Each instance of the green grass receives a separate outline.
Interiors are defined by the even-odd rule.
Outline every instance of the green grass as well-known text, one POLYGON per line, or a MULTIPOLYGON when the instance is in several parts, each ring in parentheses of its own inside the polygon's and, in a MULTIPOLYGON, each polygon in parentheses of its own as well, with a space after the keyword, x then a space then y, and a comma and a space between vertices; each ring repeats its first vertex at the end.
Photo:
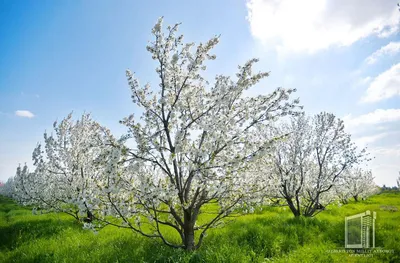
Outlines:
POLYGON ((400 209, 400 192, 386 192, 358 203, 351 202, 341 207, 331 206, 314 218, 294 218, 288 210, 281 207, 267 207, 253 214, 242 216, 228 223, 225 227, 210 231, 200 250, 191 253, 166 247, 159 241, 147 239, 127 230, 110 226, 103 229, 97 234, 85 230, 68 215, 58 214, 32 215, 31 210, 17 205, 10 200, 0 196, 0 262, 145 262, 294 262, 400 262, 400 211, 391 211, 382 206, 394 206, 400 209), (359 257, 351 256, 347 253, 329 253, 333 249, 344 249, 344 217, 362 212, 366 210, 377 211, 376 232, 376 246, 386 250, 394 250, 394 253, 376 253, 371 257, 359 257))

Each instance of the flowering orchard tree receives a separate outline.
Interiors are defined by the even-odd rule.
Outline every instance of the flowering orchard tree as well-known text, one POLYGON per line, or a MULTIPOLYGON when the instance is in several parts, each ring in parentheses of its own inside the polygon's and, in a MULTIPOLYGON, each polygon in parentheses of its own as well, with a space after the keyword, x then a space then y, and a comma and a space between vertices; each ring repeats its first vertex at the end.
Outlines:
POLYGON ((352 197, 357 203, 359 200, 359 198, 366 198, 376 193, 377 193, 378 188, 373 179, 372 172, 363 170, 360 168, 353 168, 347 170, 344 175, 339 184, 338 192, 339 192, 342 199, 346 204, 348 199, 352 197))
POLYGON ((206 69, 205 62, 217 58, 209 53, 219 41, 218 37, 214 37, 205 43, 194 48, 194 43, 183 44, 183 36, 176 36, 178 24, 167 28, 166 35, 162 29, 162 17, 151 30, 156 39, 146 47, 157 64, 156 72, 160 82, 156 88, 151 88, 149 84, 141 86, 131 71, 127 70, 126 74, 132 93, 132 100, 142 111, 142 115, 138 120, 132 115, 120 121, 129 128, 128 137, 134 138, 135 147, 128 149, 124 146, 116 148, 104 161, 108 176, 112 178, 107 181, 108 185, 104 186, 106 195, 98 198, 109 202, 109 211, 123 220, 123 225, 147 237, 160 238, 166 245, 192 250, 199 248, 208 229, 217 226, 239 206, 251 200, 259 192, 264 189, 263 180, 259 177, 257 160, 266 153, 274 142, 274 137, 260 137, 257 130, 268 128, 271 123, 285 115, 296 114, 298 100, 289 101, 289 94, 295 90, 277 89, 270 94, 253 97, 244 97, 242 93, 269 75, 263 72, 253 73, 252 68, 257 59, 252 59, 239 68, 236 80, 220 75, 216 77, 214 84, 209 84, 201 74, 206 69), (164 233, 168 228, 173 229, 178 235, 181 241, 169 240, 164 233), (208 205, 206 215, 203 208, 208 205))
POLYGON ((4 185, 1 191, 2 191, 1 194, 8 197, 13 198, 14 196, 14 177, 10 177, 4 185))
POLYGON ((36 199, 35 194, 38 188, 34 183, 35 177, 34 173, 29 172, 29 170, 26 164, 22 168, 20 164, 17 168, 16 173, 13 182, 13 191, 12 195, 15 200, 20 203, 24 205, 30 205, 34 204, 36 199))
POLYGON ((11 198, 13 197, 14 189, 14 178, 12 177, 10 177, 5 184, 3 184, 0 188, 0 195, 6 196, 11 198))
POLYGON ((35 169, 36 180, 35 185, 37 190, 34 197, 37 202, 36 205, 42 208, 64 212, 72 216, 78 220, 84 217, 88 222, 93 219, 91 208, 86 201, 92 193, 92 189, 96 189, 92 179, 98 175, 99 171, 96 167, 95 160, 104 147, 104 140, 109 137, 109 132, 96 122, 92 120, 89 114, 82 115, 80 119, 75 122, 72 118, 72 114, 70 114, 59 123, 55 122, 53 126, 55 134, 44 134, 44 150, 42 150, 42 145, 38 144, 33 153, 33 158, 35 169))
POLYGON ((331 188, 337 184, 345 171, 366 158, 365 149, 359 152, 351 141, 350 136, 344 132, 344 128, 343 121, 328 113, 321 113, 316 115, 312 118, 304 116, 292 118, 290 123, 284 124, 276 130, 280 133, 289 133, 288 138, 275 144, 275 153, 273 167, 272 180, 275 181, 276 189, 285 200, 293 213, 296 217, 301 215, 308 216, 312 216, 324 209, 325 206, 334 199, 335 196, 331 188))
POLYGON ((348 204, 349 199, 353 197, 352 196, 349 190, 349 187, 344 179, 343 177, 342 179, 338 181, 338 183, 333 186, 337 198, 340 203, 344 204, 348 204))
MULTIPOLYGON (((42 174, 36 172, 30 172, 26 164, 21 168, 20 164, 17 168, 16 174, 13 180, 12 192, 11 196, 21 204, 24 205, 31 205, 35 207, 34 212, 39 207, 43 208, 42 202, 42 195, 48 193, 51 189, 49 186, 49 182, 46 177, 45 179, 42 174)), ((49 205, 46 206, 49 207, 49 205)))

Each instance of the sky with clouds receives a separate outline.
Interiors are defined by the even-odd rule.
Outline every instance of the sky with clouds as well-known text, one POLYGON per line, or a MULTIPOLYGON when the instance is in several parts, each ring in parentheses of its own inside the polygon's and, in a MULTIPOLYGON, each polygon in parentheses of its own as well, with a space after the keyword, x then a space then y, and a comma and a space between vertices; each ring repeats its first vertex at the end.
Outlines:
POLYGON ((368 146, 369 151, 375 158, 369 165, 378 184, 394 185, 400 169, 400 15, 396 0, 268 0, 140 1, 77 1, 33 1, 7 0, 0 3, 0 181, 13 176, 18 163, 31 163, 31 153, 37 142, 41 141, 45 130, 51 130, 53 121, 61 119, 73 110, 76 116, 89 111, 97 121, 108 127, 117 135, 122 135, 126 129, 117 121, 137 110, 131 102, 129 90, 125 76, 125 69, 129 68, 137 74, 141 81, 156 85, 155 65, 145 48, 147 41, 151 40, 151 29, 158 17, 165 16, 165 25, 182 21, 181 31, 187 41, 205 41, 215 35, 221 35, 221 41, 214 51, 218 59, 209 64, 206 76, 211 82, 216 74, 235 75, 238 65, 253 57, 260 57, 259 70, 270 71, 271 75, 248 93, 253 94, 270 92, 277 87, 295 88, 306 111, 311 114, 326 111, 334 113, 345 120, 346 128, 360 147, 368 146))

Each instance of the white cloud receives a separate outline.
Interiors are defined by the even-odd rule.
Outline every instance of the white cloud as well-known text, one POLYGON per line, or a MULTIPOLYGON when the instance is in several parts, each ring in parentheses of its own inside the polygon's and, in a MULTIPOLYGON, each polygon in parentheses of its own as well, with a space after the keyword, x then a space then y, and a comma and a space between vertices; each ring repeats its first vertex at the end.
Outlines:
POLYGON ((398 177, 400 158, 400 144, 389 147, 376 147, 368 149, 368 152, 371 153, 371 157, 376 157, 371 162, 371 166, 373 174, 377 183, 381 185, 385 184, 389 186, 395 185, 396 179, 398 177))
POLYGON ((15 110, 15 115, 21 117, 32 118, 36 116, 31 112, 27 110, 17 110, 16 112, 15 110))
POLYGON ((391 148, 380 147, 376 147, 369 150, 370 153, 375 156, 377 155, 381 155, 395 157, 400 157, 400 145, 397 145, 397 148, 396 146, 391 148))
POLYGON ((343 119, 345 123, 346 130, 350 131, 349 132, 353 131, 358 130, 360 126, 365 125, 373 125, 386 123, 400 121, 400 109, 376 109, 375 111, 362 115, 354 117, 350 114, 344 117, 343 119))
POLYGON ((370 84, 366 92, 366 95, 361 98, 361 102, 376 102, 396 96, 400 94, 400 63, 399 63, 392 66, 391 68, 375 77, 370 84))
POLYGON ((368 165, 372 170, 376 183, 380 184, 393 185, 397 176, 400 162, 400 131, 399 127, 400 121, 400 109, 376 109, 375 111, 357 116, 348 115, 344 117, 346 131, 353 134, 352 138, 356 145, 361 148, 368 147, 367 152, 371 153, 370 157, 375 157, 368 165))
POLYGON ((370 157, 375 157, 368 165, 372 170, 378 184, 392 185, 398 172, 400 160, 400 132, 399 128, 400 120, 400 109, 376 109, 376 110, 368 113, 356 116, 348 115, 344 117, 346 131, 353 134, 352 138, 356 145, 361 148, 368 147, 367 151, 371 154, 370 157))
POLYGON ((362 148, 373 143, 378 141, 383 138, 389 135, 391 133, 386 132, 385 133, 381 133, 369 136, 365 136, 357 138, 354 141, 356 145, 362 148))
POLYGON ((331 46, 349 46, 355 42, 363 38, 374 35, 380 37, 387 37, 395 33, 399 30, 400 13, 397 8, 396 3, 392 1, 360 0, 281 0, 247 0, 248 17, 247 18, 250 24, 250 29, 254 38, 261 40, 263 44, 275 45, 280 49, 291 51, 304 52, 313 52, 325 49, 331 46))
POLYGON ((391 42, 385 46, 381 47, 380 49, 376 51, 368 57, 366 59, 367 64, 373 64, 381 57, 385 55, 395 55, 395 54, 400 52, 400 41, 398 42, 391 42))
POLYGON ((366 77, 365 77, 361 79, 360 78, 359 84, 361 85, 365 85, 371 82, 372 80, 373 79, 369 76, 368 76, 366 77))

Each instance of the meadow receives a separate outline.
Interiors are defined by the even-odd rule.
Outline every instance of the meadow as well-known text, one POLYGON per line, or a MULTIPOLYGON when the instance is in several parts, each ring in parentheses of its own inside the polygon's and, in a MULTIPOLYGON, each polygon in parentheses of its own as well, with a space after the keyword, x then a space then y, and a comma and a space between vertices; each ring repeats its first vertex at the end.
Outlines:
POLYGON ((294 218, 287 207, 264 207, 250 214, 230 220, 224 227, 211 230, 208 234, 199 250, 192 253, 167 247, 159 241, 145 238, 128 230, 109 226, 102 229, 96 234, 88 230, 84 230, 81 225, 68 215, 52 213, 33 215, 31 208, 20 206, 10 199, 0 196, 0 262, 133 262, 295 262, 400 262, 400 211, 396 211, 400 206, 400 192, 387 191, 356 203, 352 201, 343 206, 331 205, 313 218, 294 218), (343 252, 344 246, 344 217, 366 211, 366 210, 377 211, 376 230, 376 249, 369 254, 355 254, 343 252))

